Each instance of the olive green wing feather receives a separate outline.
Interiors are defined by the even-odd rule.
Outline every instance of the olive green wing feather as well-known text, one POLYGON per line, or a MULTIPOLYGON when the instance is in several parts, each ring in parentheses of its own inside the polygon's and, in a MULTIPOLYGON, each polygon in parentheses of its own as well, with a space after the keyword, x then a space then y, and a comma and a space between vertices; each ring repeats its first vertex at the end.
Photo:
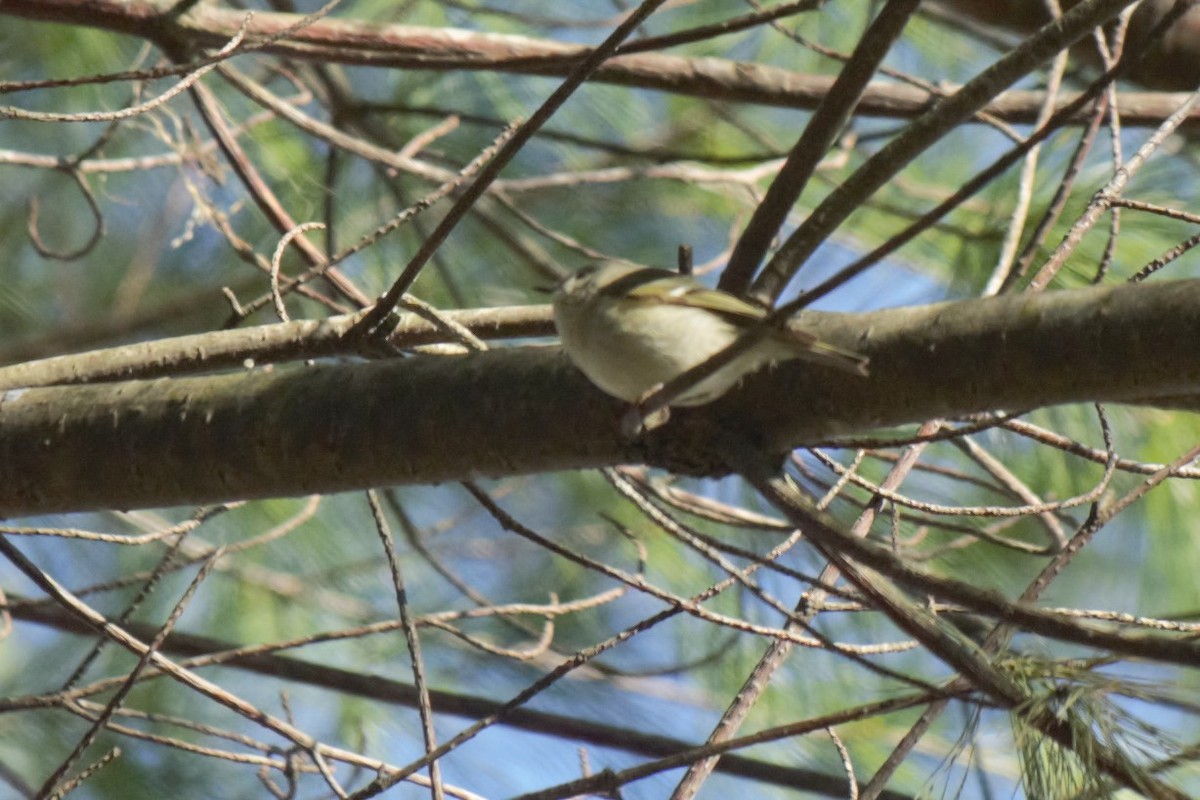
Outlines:
POLYGON ((615 281, 604 290, 608 294, 625 296, 630 299, 700 308, 730 318, 735 322, 753 322, 762 320, 766 315, 766 311, 731 294, 703 286, 690 279, 665 270, 643 270, 615 281))

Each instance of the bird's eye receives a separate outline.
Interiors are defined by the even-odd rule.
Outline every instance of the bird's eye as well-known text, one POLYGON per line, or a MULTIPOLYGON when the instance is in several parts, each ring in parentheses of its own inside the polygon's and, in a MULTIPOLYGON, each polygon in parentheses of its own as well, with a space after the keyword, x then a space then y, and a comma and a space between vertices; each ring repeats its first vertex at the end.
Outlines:
POLYGON ((566 293, 570 293, 586 283, 597 271, 600 265, 593 265, 583 267, 571 274, 560 284, 562 288, 566 293))

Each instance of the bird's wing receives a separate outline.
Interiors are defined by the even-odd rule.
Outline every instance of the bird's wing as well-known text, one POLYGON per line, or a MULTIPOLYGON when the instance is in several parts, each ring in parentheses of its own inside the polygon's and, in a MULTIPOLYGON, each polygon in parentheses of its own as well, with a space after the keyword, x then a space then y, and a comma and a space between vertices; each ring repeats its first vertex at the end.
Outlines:
POLYGON ((652 270, 621 278, 608 288, 618 290, 631 299, 701 308, 729 318, 750 322, 759 321, 765 317, 766 311, 731 294, 709 288, 665 270, 652 270))

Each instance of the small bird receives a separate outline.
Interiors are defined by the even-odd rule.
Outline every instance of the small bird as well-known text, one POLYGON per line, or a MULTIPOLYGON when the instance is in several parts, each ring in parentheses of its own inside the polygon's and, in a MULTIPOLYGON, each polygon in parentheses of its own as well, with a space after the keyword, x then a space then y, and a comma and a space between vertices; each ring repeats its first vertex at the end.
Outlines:
MULTIPOLYGON (((569 359, 598 387, 616 398, 636 404, 649 392, 730 346, 741 333, 762 322, 768 311, 722 291, 709 288, 691 278, 663 270, 642 268, 628 263, 610 261, 584 267, 558 284, 553 299, 556 326, 569 359)), ((798 358, 866 376, 868 358, 826 343, 804 331, 776 328, 744 353, 673 400, 673 405, 694 406, 710 403, 723 395, 746 375, 767 363, 798 358)))

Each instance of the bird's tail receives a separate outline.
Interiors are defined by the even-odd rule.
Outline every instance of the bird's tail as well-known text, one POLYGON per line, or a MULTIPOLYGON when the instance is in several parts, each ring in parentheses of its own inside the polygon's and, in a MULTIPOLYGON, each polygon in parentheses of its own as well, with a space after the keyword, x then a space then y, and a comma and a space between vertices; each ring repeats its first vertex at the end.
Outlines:
POLYGON ((843 371, 862 376, 869 376, 869 359, 861 354, 821 341, 812 334, 792 328, 777 333, 773 338, 788 349, 788 357, 807 361, 839 369, 843 371))

